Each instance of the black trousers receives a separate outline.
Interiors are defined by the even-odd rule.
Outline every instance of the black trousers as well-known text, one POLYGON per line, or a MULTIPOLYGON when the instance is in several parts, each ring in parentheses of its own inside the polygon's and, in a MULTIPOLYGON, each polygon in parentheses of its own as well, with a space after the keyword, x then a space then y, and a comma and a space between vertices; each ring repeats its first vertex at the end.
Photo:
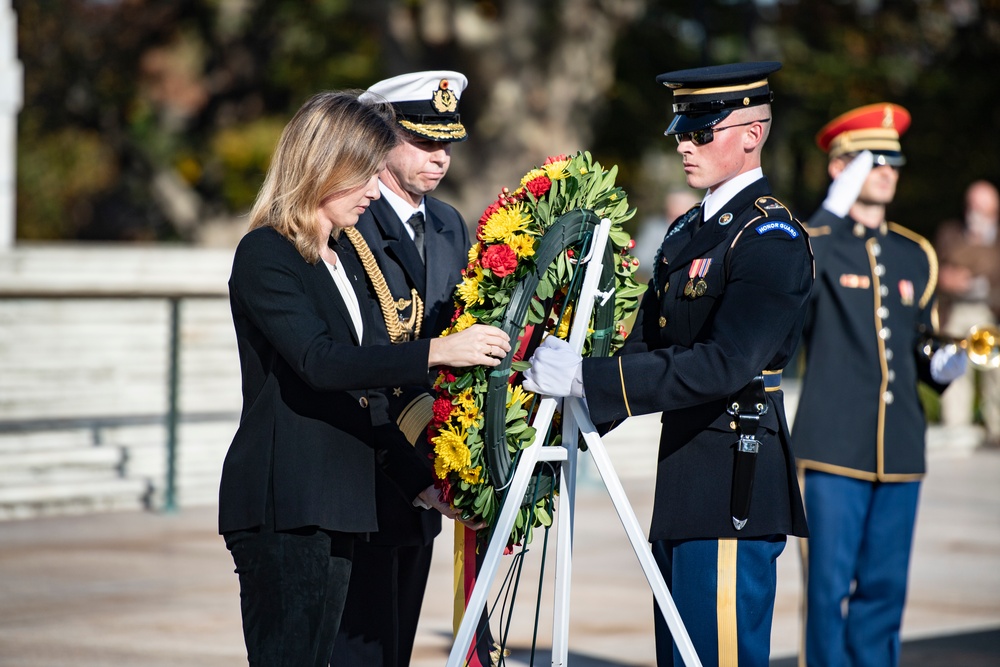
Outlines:
POLYGON ((409 665, 431 562, 433 543, 422 546, 396 546, 372 544, 360 541, 355 544, 355 557, 344 614, 330 662, 332 667, 405 667, 409 665))
POLYGON ((327 667, 342 617, 351 569, 354 537, 348 534, 310 529, 289 532, 237 531, 225 535, 226 544, 233 557, 239 579, 244 636, 250 667, 327 667))

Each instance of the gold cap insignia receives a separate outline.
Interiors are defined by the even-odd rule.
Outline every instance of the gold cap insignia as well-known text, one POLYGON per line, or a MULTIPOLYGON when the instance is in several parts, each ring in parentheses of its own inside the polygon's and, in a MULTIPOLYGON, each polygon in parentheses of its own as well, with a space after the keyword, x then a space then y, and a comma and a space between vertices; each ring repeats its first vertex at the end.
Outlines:
POLYGON ((455 112, 457 108, 458 99, 453 92, 448 89, 449 84, 447 79, 442 79, 439 84, 439 88, 432 95, 432 104, 435 110, 440 113, 455 112))

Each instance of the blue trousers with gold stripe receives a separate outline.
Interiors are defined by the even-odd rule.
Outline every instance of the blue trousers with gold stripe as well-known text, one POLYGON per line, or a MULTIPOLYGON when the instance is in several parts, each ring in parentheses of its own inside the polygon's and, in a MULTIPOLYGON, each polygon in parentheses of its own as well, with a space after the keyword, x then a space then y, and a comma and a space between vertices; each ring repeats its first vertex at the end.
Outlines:
MULTIPOLYGON (((769 662, 771 626, 776 589, 776 559, 783 550, 786 540, 784 534, 765 538, 709 540, 658 541, 652 543, 653 554, 670 589, 672 597, 704 667, 767 667, 769 662)), ((675 647, 665 621, 657 608, 655 616, 657 667, 680 667, 684 664, 675 647)))
POLYGON ((805 472, 804 497, 810 534, 802 549, 806 558, 806 620, 805 654, 808 667, 894 667, 899 663, 900 630, 906 594, 907 579, 920 486, 920 482, 878 483, 810 470, 805 472))

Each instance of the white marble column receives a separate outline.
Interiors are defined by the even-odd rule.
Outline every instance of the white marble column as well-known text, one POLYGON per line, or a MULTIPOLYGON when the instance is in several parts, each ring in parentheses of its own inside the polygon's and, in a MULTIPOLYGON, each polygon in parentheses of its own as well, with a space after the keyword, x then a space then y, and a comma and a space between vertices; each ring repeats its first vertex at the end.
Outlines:
POLYGON ((16 235, 16 162, 17 116, 23 101, 23 68, 17 57, 17 28, 16 15, 11 6, 10 0, 0 0, 0 251, 14 246, 16 235))

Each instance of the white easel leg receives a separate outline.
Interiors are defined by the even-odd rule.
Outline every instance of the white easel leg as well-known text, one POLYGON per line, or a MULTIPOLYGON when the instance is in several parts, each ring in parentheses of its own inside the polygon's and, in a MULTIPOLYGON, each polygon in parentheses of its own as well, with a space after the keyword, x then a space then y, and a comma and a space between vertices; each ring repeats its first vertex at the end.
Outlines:
POLYGON ((575 496, 579 449, 576 445, 579 431, 578 427, 572 415, 564 411, 562 440, 563 446, 567 451, 567 459, 560 468, 560 494, 558 498, 558 513, 556 565, 554 597, 553 626, 553 641, 551 655, 551 667, 565 667, 568 663, 569 619, 571 606, 570 601, 575 510, 575 496))
POLYGON ((659 569, 654 559, 648 542, 628 501, 618 476, 614 469, 603 443, 580 400, 566 398, 564 403, 574 415, 607 489, 636 555, 685 665, 689 667, 701 667, 700 661, 659 569))
POLYGON ((536 429, 536 436, 532 444, 521 453, 496 525, 493 530, 486 554, 464 614, 447 663, 447 667, 461 667, 466 664, 467 655, 481 612, 485 609, 488 596, 499 569, 500 560, 537 462, 542 461, 566 460, 566 451, 565 447, 544 447, 556 404, 556 399, 546 397, 541 401, 533 423, 536 429))

